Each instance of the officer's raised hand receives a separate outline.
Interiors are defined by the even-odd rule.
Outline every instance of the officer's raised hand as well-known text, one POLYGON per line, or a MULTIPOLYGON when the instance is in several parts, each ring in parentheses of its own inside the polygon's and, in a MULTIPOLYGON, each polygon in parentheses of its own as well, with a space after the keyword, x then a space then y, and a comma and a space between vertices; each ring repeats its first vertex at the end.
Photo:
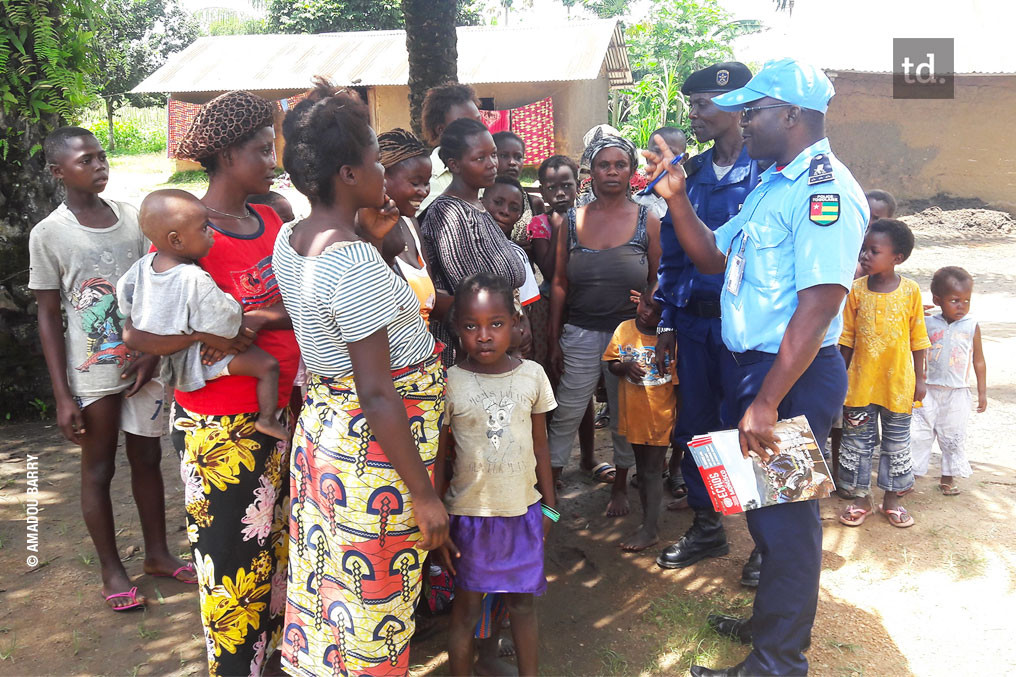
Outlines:
POLYGON ((668 175, 653 187, 656 194, 667 200, 679 195, 684 195, 686 190, 685 181, 685 174, 683 168, 680 164, 671 164, 675 156, 661 135, 657 134, 652 137, 651 146, 655 146, 660 152, 654 152, 650 150, 642 151, 647 161, 647 174, 653 179, 664 172, 668 175))

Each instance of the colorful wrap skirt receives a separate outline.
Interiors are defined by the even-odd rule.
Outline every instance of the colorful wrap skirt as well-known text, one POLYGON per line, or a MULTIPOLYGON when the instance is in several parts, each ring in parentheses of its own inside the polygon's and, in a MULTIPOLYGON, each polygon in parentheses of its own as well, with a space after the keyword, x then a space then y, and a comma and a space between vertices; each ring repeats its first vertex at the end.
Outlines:
MULTIPOLYGON (((255 431, 257 413, 215 416, 192 413, 174 402, 171 437, 180 458, 185 494, 187 533, 198 577, 201 618, 210 676, 261 675, 266 659, 280 646, 285 608, 289 510, 289 444, 255 431)), ((288 409, 283 412, 283 424, 292 420, 288 409)))
MULTIPOLYGON (((371 433, 359 403, 352 378, 330 379, 313 375, 310 379, 307 396, 295 433, 291 463, 293 503, 291 513, 289 582, 283 645, 283 666, 291 675, 406 675, 409 668, 409 642, 414 630, 413 614, 421 588, 425 552, 416 547, 421 537, 413 512, 411 495, 371 433)), ((432 472, 444 407, 444 370, 438 354, 420 365, 392 372, 393 384, 404 402, 411 430, 425 466, 432 472)))

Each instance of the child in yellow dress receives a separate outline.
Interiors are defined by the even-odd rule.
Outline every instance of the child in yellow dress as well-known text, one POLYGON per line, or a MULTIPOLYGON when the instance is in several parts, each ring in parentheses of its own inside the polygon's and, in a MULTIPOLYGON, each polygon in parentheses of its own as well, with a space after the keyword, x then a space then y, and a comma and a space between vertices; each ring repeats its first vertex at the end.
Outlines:
POLYGON ((926 329, 920 290, 916 282, 896 274, 895 267, 909 258, 914 246, 914 235, 904 223, 891 219, 880 219, 871 223, 863 241, 859 261, 865 276, 855 280, 844 309, 844 328, 839 341, 848 372, 848 390, 844 410, 844 424, 838 476, 841 491, 860 499, 846 508, 839 518, 844 525, 859 527, 874 508, 869 495, 872 455, 880 447, 877 484, 885 492, 881 510, 893 526, 902 528, 912 526, 915 520, 900 503, 900 496, 912 490, 914 477, 910 443, 911 413, 915 402, 920 402, 925 396, 925 353, 930 344, 926 329))
POLYGON ((660 304, 652 297, 655 289, 649 288, 640 294, 636 318, 621 323, 615 331, 603 357, 612 373, 620 377, 618 404, 619 418, 617 431, 631 443, 635 455, 639 494, 644 518, 637 532, 621 542, 621 547, 628 551, 642 551, 658 542, 658 525, 663 489, 662 470, 677 414, 676 364, 666 356, 662 374, 657 366, 656 351, 657 329, 661 314, 660 304))

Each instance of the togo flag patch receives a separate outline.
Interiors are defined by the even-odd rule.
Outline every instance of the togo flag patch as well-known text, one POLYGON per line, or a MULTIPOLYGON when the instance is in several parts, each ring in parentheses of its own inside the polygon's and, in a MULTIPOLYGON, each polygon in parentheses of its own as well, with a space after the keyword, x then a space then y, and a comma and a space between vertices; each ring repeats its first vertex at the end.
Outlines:
POLYGON ((820 226, 829 226, 838 220, 839 214, 840 200, 838 194, 813 194, 810 199, 810 220, 814 223, 820 226))

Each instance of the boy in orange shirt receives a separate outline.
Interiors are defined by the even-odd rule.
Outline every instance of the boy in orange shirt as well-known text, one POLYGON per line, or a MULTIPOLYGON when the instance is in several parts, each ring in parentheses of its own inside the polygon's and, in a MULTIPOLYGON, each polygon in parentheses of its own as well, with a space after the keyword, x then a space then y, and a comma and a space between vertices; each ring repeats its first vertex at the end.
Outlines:
POLYGON ((926 329, 920 290, 916 282, 896 274, 895 267, 905 261, 914 249, 914 235, 904 223, 891 219, 878 219, 870 224, 861 248, 859 261, 865 276, 855 280, 844 309, 844 327, 839 341, 847 368, 849 385, 844 408, 844 423, 838 475, 840 490, 860 499, 846 508, 838 520, 848 526, 860 526, 874 508, 869 496, 871 463, 875 448, 880 448, 877 486, 885 491, 881 510, 893 526, 902 528, 914 525, 914 519, 900 503, 900 497, 913 488, 914 477, 910 443, 911 413, 915 402, 920 402, 925 396, 925 353, 930 344, 926 329))
POLYGON ((634 451, 639 482, 638 488, 644 520, 636 532, 620 543, 625 551, 640 551, 658 543, 658 524, 663 492, 662 471, 677 413, 676 364, 667 356, 664 361, 665 373, 659 371, 656 360, 657 327, 661 316, 661 307, 653 297, 654 289, 644 290, 639 298, 636 318, 621 323, 617 328, 603 356, 611 372, 620 377, 618 408, 619 413, 618 432, 630 442, 634 451))

